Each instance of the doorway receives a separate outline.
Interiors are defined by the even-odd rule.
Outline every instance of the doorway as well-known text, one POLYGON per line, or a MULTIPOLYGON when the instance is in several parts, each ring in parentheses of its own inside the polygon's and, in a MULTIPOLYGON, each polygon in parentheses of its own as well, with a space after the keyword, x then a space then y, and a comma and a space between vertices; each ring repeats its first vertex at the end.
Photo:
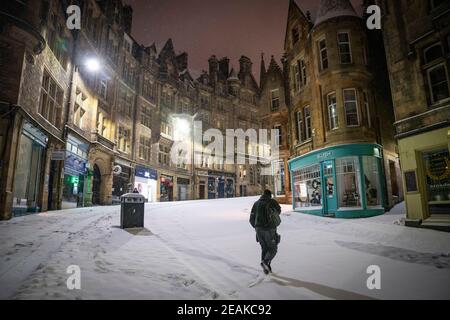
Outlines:
POLYGON ((41 181, 43 173, 42 172, 42 165, 44 154, 44 148, 39 144, 24 134, 21 135, 18 156, 17 158, 21 160, 17 162, 14 179, 13 202, 12 212, 16 216, 40 211, 39 196, 42 190, 41 181))
POLYGON ((98 166, 95 163, 93 173, 92 196, 92 201, 93 205, 100 205, 101 203, 100 197, 101 179, 101 174, 98 166))
POLYGON ((392 195, 397 198, 399 197, 399 190, 397 177, 397 173, 395 163, 394 161, 389 160, 389 165, 390 175, 391 185, 392 195))
POLYGON ((205 199, 205 184, 200 184, 199 187, 199 199, 203 199, 201 200, 205 199))
POLYGON ((324 215, 331 215, 335 213, 337 209, 337 204, 336 187, 334 171, 334 161, 326 161, 322 163, 323 179, 322 184, 324 189, 323 192, 325 201, 324 202, 324 215))
POLYGON ((225 198, 225 182, 222 178, 220 181, 219 179, 218 188, 218 198, 225 198))
POLYGON ((57 162, 52 160, 51 162, 50 160, 50 168, 49 181, 48 200, 48 210, 56 210, 56 204, 54 207, 54 200, 56 193, 57 188, 54 188, 55 180, 56 175, 57 177, 57 162))

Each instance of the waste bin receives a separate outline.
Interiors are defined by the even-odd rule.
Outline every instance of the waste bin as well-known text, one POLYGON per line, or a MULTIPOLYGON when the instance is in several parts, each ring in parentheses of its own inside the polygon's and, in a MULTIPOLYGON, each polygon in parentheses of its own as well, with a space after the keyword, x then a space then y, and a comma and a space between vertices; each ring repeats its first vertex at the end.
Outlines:
POLYGON ((145 197, 139 194, 129 193, 121 196, 121 207, 120 226, 122 229, 133 228, 144 228, 144 217, 145 201, 145 197))

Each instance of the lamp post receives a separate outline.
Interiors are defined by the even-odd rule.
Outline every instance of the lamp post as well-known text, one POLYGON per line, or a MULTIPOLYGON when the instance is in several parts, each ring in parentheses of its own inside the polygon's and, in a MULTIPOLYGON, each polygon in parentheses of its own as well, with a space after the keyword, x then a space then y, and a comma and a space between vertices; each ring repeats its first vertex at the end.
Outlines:
POLYGON ((177 120, 176 126, 179 131, 186 133, 190 130, 191 136, 191 156, 192 176, 192 197, 195 201, 195 184, 196 186, 195 179, 195 118, 199 115, 196 113, 192 116, 185 114, 174 114, 172 117, 177 120), (188 120, 187 122, 186 117, 188 120))
MULTIPOLYGON (((68 127, 70 110, 72 103, 74 100, 73 94, 75 83, 74 84, 75 74, 78 74, 81 67, 85 67, 88 72, 93 74, 99 72, 101 68, 101 64, 99 59, 93 56, 83 59, 82 63, 76 63, 75 61, 72 67, 70 79, 69 94, 69 98, 67 104, 66 112, 65 116, 64 133, 64 137, 67 142, 68 135, 68 127)), ((83 180, 82 206, 83 208, 85 205, 85 193, 87 185, 87 178, 89 175, 86 171, 83 174, 84 179, 83 180)), ((76 37, 74 47, 74 52, 73 56, 76 57, 77 49, 77 39, 76 37)), ((62 169, 64 173, 64 166, 62 169)))

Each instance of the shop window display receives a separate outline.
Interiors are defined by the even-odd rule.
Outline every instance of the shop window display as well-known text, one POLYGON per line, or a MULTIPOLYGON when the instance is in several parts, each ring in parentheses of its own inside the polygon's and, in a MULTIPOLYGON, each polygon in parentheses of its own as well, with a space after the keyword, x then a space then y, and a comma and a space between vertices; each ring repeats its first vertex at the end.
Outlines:
POLYGON ((378 166, 377 162, 378 162, 377 158, 373 157, 369 157, 365 156, 363 159, 364 180, 365 185, 366 199, 366 203, 368 207, 373 206, 377 206, 381 205, 381 193, 379 173, 378 166))
POLYGON ((283 196, 285 193, 285 169, 284 162, 282 161, 277 161, 273 163, 274 180, 275 190, 276 196, 283 196))
POLYGON ((294 195, 295 207, 298 208, 306 208, 313 207, 316 209, 320 209, 322 206, 322 197, 321 182, 320 165, 314 165, 293 172, 294 195))
POLYGON ((426 182, 427 196, 430 214, 450 213, 450 155, 447 149, 437 150, 438 151, 428 152, 423 154, 423 162, 426 175, 426 182))
POLYGON ((339 197, 339 207, 361 207, 361 196, 359 176, 360 176, 359 161, 357 157, 347 157, 343 158, 336 159, 337 182, 339 197))

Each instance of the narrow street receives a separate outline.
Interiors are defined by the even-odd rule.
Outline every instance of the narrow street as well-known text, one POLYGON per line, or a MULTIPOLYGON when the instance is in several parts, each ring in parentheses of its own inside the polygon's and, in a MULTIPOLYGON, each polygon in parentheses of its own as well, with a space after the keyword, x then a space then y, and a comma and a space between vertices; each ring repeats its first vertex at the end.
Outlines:
POLYGON ((283 206, 282 224, 279 230, 282 239, 277 256, 273 263, 274 275, 265 277, 259 267, 260 248, 255 239, 255 234, 248 222, 251 207, 256 198, 238 198, 229 200, 217 200, 146 204, 145 230, 123 230, 119 228, 120 207, 96 207, 37 214, 0 222, 0 299, 373 299, 445 299, 450 297, 450 234, 431 230, 406 228, 397 223, 403 216, 403 203, 386 215, 367 219, 349 220, 328 219, 291 212, 291 206, 283 206), (380 266, 381 273, 381 290, 368 290, 366 283, 368 276, 366 269, 372 265, 380 266), (71 265, 78 265, 81 271, 81 290, 69 290, 65 284, 69 276, 66 269, 71 265))

